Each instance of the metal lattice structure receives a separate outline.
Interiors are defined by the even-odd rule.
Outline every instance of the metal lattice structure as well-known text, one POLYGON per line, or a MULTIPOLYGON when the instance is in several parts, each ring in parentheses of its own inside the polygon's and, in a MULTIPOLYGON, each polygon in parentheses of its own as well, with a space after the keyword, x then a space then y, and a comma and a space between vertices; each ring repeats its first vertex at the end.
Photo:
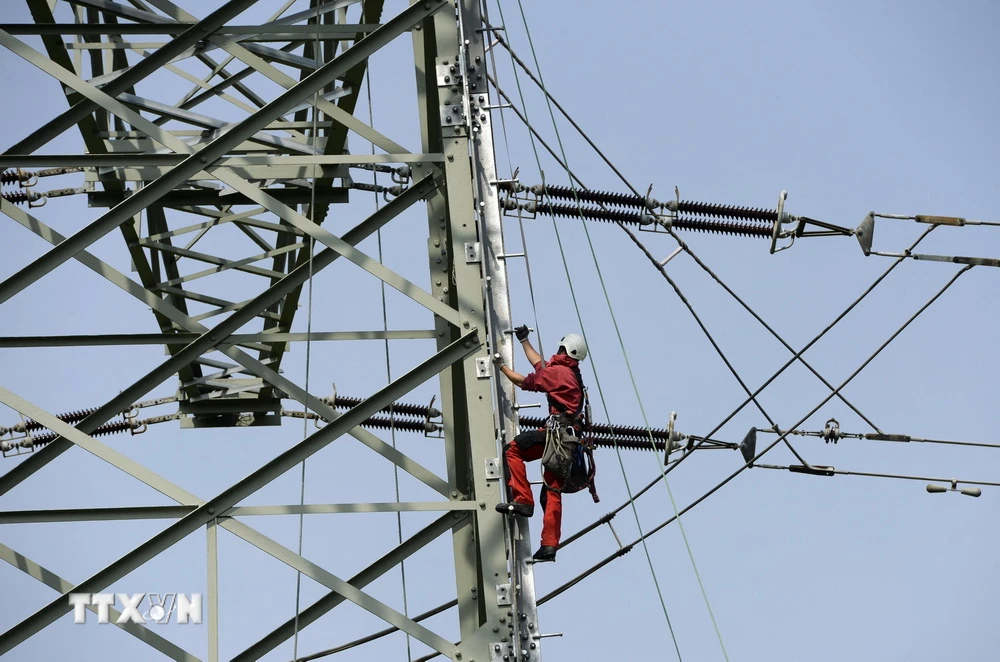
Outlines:
MULTIPOLYGON (((508 438, 517 427, 509 388, 493 390, 488 352, 499 351, 510 361, 509 316, 485 72, 484 25, 477 2, 419 1, 390 16, 379 1, 313 0, 307 9, 289 10, 290 1, 268 20, 249 24, 244 12, 276 9, 277 3, 231 0, 197 17, 169 0, 141 2, 27 0, 35 24, 3 25, 0 44, 64 87, 68 108, 7 150, 4 156, 4 214, 52 244, 52 248, 0 284, 0 304, 75 260, 150 308, 161 333, 21 339, 6 346, 162 344, 168 357, 143 369, 144 377, 120 384, 120 394, 95 409, 60 418, 9 389, 0 389, 0 401, 55 434, 36 445, 23 425, 6 451, 26 453, 0 477, 0 494, 37 477, 48 464, 77 445, 177 502, 157 513, 174 519, 160 532, 75 586, 10 548, 0 545, 4 559, 57 590, 50 603, 0 635, 0 654, 7 653, 72 611, 66 592, 100 592, 193 533, 204 531, 208 547, 208 660, 219 660, 218 527, 222 527, 326 587, 327 594, 269 633, 246 633, 238 659, 257 659, 346 600, 360 606, 452 660, 540 659, 527 530, 508 532, 493 507, 504 499, 498 460, 498 434, 508 438), (346 580, 238 520, 242 501, 345 434, 353 437, 440 496, 438 501, 396 504, 388 510, 439 511, 433 522, 346 580), (315 333, 312 340, 421 339, 437 344, 416 367, 342 412, 281 373, 288 349, 306 338, 291 332, 307 281, 341 258, 423 306, 428 324, 424 330, 315 333), (283 401, 297 401, 328 423, 216 495, 193 494, 94 438, 157 386, 178 379, 176 414, 183 427, 259 427, 279 424, 283 401), (372 597, 364 588, 433 540, 450 533, 453 541, 458 642, 372 597), (357 113, 371 56, 401 40, 412 40, 413 68, 422 145, 413 153, 357 113), (359 425, 428 380, 438 380, 446 472, 432 471, 359 425), (430 289, 426 290, 356 247, 410 209, 426 208, 430 289), (53 230, 42 203, 72 194, 101 209, 97 218, 68 237, 53 230), (339 235, 323 224, 357 198, 370 207, 372 190, 386 203, 339 235), (95 241, 119 234, 135 270, 135 279, 93 255, 95 241), (43 148, 55 138, 78 128, 87 152, 51 155, 43 148), (180 102, 168 100, 161 81, 172 76, 194 85, 180 102), (356 183, 351 174, 382 171, 386 185, 356 183), (348 153, 349 134, 375 147, 370 153, 348 153), (76 187, 43 191, 46 182, 70 179, 76 187), (45 53, 26 43, 27 36, 42 36, 45 53)), ((152 516, 153 507, 136 506, 5 514, 6 522, 77 521, 152 516)), ((123 627, 170 659, 189 660, 196 657, 140 624, 123 627)), ((257 514, 366 511, 360 504, 257 507, 257 514)))

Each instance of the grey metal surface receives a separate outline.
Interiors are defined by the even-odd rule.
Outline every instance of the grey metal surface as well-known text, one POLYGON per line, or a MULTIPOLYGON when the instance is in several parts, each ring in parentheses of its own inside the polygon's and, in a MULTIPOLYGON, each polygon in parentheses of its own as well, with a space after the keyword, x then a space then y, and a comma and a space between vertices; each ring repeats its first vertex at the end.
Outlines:
MULTIPOLYGON (((325 65, 251 116, 237 124, 232 130, 208 144, 136 194, 127 198, 112 210, 0 284, 0 304, 129 219, 162 196, 181 185, 192 175, 218 160, 248 137, 265 127, 297 104, 325 87, 376 50, 439 9, 444 5, 443 0, 430 0, 410 7, 363 40, 363 47, 356 46, 325 65)), ((7 33, 0 31, 0 45, 25 58, 36 61, 52 75, 63 78, 55 68, 31 56, 30 49, 7 33)))
MULTIPOLYGON (((499 350, 512 360, 507 332, 510 324, 490 121, 479 116, 490 108, 484 84, 476 83, 485 55, 478 4, 463 0, 455 14, 443 0, 416 2, 384 18, 381 1, 319 0, 306 11, 249 26, 240 15, 254 0, 232 0, 200 20, 170 0, 125 3, 108 0, 74 0, 80 24, 55 23, 61 0, 27 0, 35 25, 0 25, 0 44, 63 88, 70 107, 0 155, 0 168, 80 167, 89 204, 110 208, 68 238, 50 227, 43 212, 0 200, 0 212, 53 245, 51 249, 0 284, 0 309, 12 296, 31 292, 39 279, 74 259, 153 311, 160 333, 62 335, 0 338, 2 348, 164 345, 167 355, 80 422, 70 425, 20 396, 17 384, 0 383, 0 401, 62 436, 2 469, 0 496, 45 470, 61 453, 85 451, 179 503, 174 505, 0 511, 0 524, 174 519, 163 531, 75 587, 60 579, 57 590, 98 591, 203 527, 206 535, 208 660, 218 660, 225 631, 219 576, 226 562, 218 541, 218 526, 227 529, 330 589, 330 593, 245 649, 236 659, 257 659, 343 602, 351 601, 455 660, 488 659, 511 602, 529 597, 530 569, 507 561, 525 554, 509 551, 504 521, 492 508, 503 499, 498 443, 517 432, 510 385, 494 386, 489 355, 499 350), (93 431, 176 373, 180 416, 184 426, 225 413, 254 412, 256 425, 275 421, 282 400, 296 400, 328 424, 206 501, 93 437, 93 431), (447 500, 242 506, 238 502, 343 434, 351 435, 447 500), (436 512, 442 515, 347 581, 232 518, 309 514, 436 512), (438 353, 343 414, 280 372, 282 357, 293 342, 433 339, 438 353), (291 332, 303 283, 342 256, 423 307, 432 329, 291 332), (459 644, 374 599, 361 589, 450 529, 454 554, 459 644), (413 41, 422 149, 412 154, 401 139, 354 115, 370 56, 407 32, 413 41), (446 477, 429 470, 357 423, 434 375, 439 377, 446 477), (430 291, 356 248, 358 244, 423 199, 427 206, 430 291), (385 205, 342 236, 321 226, 330 207, 350 202, 353 168, 375 165, 407 173, 385 205), (93 244, 118 228, 137 280, 95 256, 93 244), (165 103, 147 83, 164 70, 194 86, 179 104, 165 103), (84 139, 86 154, 30 154, 75 125, 84 139), (214 284, 237 270, 258 282, 251 296, 223 292, 214 284), (236 257, 216 253, 210 238, 222 227, 237 231, 242 242, 236 257), (460 72, 460 85, 440 87, 432 62, 450 58, 460 72), (346 154, 348 132, 372 144, 385 154, 346 154), (216 98, 238 111, 236 122, 223 118, 203 102, 216 98), (461 121, 442 134, 441 95, 447 95, 449 113, 461 121), (203 79, 181 68, 185 60, 198 61, 213 72, 203 79), (16 35, 43 35, 44 54, 16 35), (346 23, 345 6, 361 4, 358 23, 346 23)), ((66 599, 58 599, 0 635, 0 653, 9 651, 68 610, 66 599)), ((139 633, 174 660, 193 657, 139 633)))

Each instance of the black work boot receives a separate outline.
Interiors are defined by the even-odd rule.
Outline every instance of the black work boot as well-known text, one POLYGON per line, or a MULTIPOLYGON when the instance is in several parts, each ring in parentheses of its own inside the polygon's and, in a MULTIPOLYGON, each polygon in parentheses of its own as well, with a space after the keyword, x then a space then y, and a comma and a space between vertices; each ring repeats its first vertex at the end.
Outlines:
POLYGON ((501 503, 496 506, 496 511, 508 516, 519 515, 530 518, 533 514, 534 508, 534 504, 526 504, 514 501, 507 503, 501 503))
POLYGON ((543 562, 554 561, 556 556, 557 547, 543 545, 535 552, 532 558, 536 563, 543 562))

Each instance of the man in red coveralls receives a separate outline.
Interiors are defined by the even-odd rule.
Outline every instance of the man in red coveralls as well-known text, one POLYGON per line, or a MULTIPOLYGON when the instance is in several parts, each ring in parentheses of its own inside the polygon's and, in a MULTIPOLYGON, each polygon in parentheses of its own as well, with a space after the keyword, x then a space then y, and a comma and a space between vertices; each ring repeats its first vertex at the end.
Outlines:
MULTIPOLYGON (((574 425, 579 434, 584 398, 583 385, 578 365, 587 355, 587 346, 583 338, 576 334, 568 334, 561 339, 557 353, 545 363, 528 339, 529 329, 523 325, 513 329, 534 371, 527 375, 521 375, 497 360, 498 368, 515 385, 526 391, 544 392, 547 396, 550 416, 561 416, 574 425)), ((546 429, 522 431, 511 443, 506 445, 505 454, 511 491, 511 502, 497 505, 497 511, 509 516, 518 515, 531 517, 534 511, 534 497, 527 477, 525 462, 542 458, 546 440, 546 429)), ((554 561, 561 533, 561 478, 545 469, 543 476, 545 483, 555 489, 543 488, 541 498, 544 513, 540 547, 533 557, 535 561, 554 561)))

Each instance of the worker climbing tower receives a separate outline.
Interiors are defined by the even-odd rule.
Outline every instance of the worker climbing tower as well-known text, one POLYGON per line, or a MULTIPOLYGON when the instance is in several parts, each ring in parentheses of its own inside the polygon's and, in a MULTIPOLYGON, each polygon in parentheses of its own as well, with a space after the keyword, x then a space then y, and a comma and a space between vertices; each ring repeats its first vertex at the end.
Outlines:
POLYGON ((995 270, 995 202, 967 191, 985 187, 971 145, 986 145, 973 118, 892 92, 908 76, 855 76, 884 71, 895 52, 924 90, 983 57, 953 46, 990 41, 954 38, 931 68, 907 51, 912 33, 892 41, 896 16, 866 16, 875 52, 856 42, 851 58, 835 58, 855 17, 778 16, 766 7, 647 12, 646 19, 537 6, 545 30, 532 33, 523 3, 426 0, 9 0, 0 12, 0 61, 6 81, 0 141, 0 610, 0 656, 11 659, 99 659, 250 660, 383 659, 524 662, 559 657, 646 656, 728 660, 727 630, 744 658, 801 658, 813 641, 837 641, 829 656, 849 657, 878 638, 954 650, 988 601, 992 542, 977 510, 991 504, 992 409, 972 375, 991 374, 995 270), (559 539, 559 564, 533 565, 527 518, 505 518, 504 443, 547 422, 540 398, 518 397, 497 363, 526 374, 511 303, 539 351, 561 334, 580 333, 594 350, 583 367, 597 419, 582 433, 596 448, 606 509, 566 507, 576 531, 559 539), (955 623, 911 636, 920 605, 907 559, 935 569, 955 623), (789 41, 753 40, 777 20, 807 45, 798 68, 787 69, 789 41), (682 518, 708 512, 711 536, 690 542, 682 518), (781 637, 744 619, 747 612, 769 615, 796 636, 781 637), (713 512, 700 505, 724 490, 741 494, 713 512), (934 504, 910 509, 884 482, 934 504), (855 617, 830 621, 838 590, 855 617), (613 583, 580 585, 611 565, 613 583), (623 164, 597 145, 610 134, 623 164), (583 104, 590 118, 578 123, 566 108, 583 104), (543 80, 541 61, 564 60, 543 80), (718 65, 692 70, 690 57, 718 65))
MULTIPOLYGON (((491 99, 486 80, 486 48, 491 34, 475 1, 420 0, 391 15, 379 1, 313 0, 298 4, 232 0, 209 7, 201 3, 26 0, 33 22, 4 26, 0 44, 64 88, 68 107, 8 148, 2 158, 4 214, 52 245, 0 284, 0 304, 36 286, 74 260, 151 309, 160 334, 20 338, 7 347, 164 345, 167 357, 144 368, 142 378, 118 384, 118 395, 95 408, 60 416, 18 394, 16 384, 3 384, 0 401, 20 414, 23 422, 4 429, 0 495, 27 481, 44 480, 46 466, 62 454, 87 451, 177 502, 161 532, 78 583, 58 578, 34 561, 4 546, 5 560, 46 581, 54 590, 50 602, 0 634, 0 655, 15 650, 73 611, 67 594, 101 592, 196 531, 206 535, 209 571, 205 604, 209 660, 220 660, 219 643, 239 641, 237 660, 259 659, 345 601, 353 602, 452 660, 538 660, 540 651, 526 519, 509 525, 493 508, 505 499, 498 443, 518 432, 510 384, 493 387, 491 354, 498 351, 511 362, 510 320, 492 139, 491 99), (237 520, 242 501, 345 434, 357 440, 439 495, 438 501, 394 504, 389 510, 440 511, 435 520, 347 579, 237 520), (182 428, 261 428, 280 424, 283 414, 326 423, 217 494, 193 494, 102 443, 98 435, 141 431, 153 423, 179 421, 182 428), (218 582, 218 526, 325 586, 328 595, 284 615, 284 623, 269 632, 225 631, 218 582), (322 340, 372 339, 425 339, 426 353, 413 369, 364 398, 318 397, 282 373, 289 347, 322 340), (427 327, 406 333, 381 329, 293 334, 292 323, 304 310, 304 285, 337 260, 348 261, 424 308, 427 327), (372 597, 364 588, 441 535, 453 540, 455 626, 432 628, 372 597), (366 90, 369 58, 412 41, 412 61, 399 61, 398 70, 416 73, 416 99, 400 100, 398 108, 418 110, 420 145, 411 145, 356 112, 366 90), (392 405, 427 380, 439 380, 440 404, 422 409, 425 428, 443 436, 443 473, 430 470, 371 432, 380 414, 406 430, 405 411, 392 405), (358 249, 363 239, 426 206, 429 290, 358 249), (51 226, 60 203, 83 200, 98 213, 65 236, 51 226), (119 235, 136 277, 97 257, 92 247, 107 235, 119 235), (328 222, 360 199, 370 211, 373 192, 380 203, 345 232, 332 231, 328 222), (54 153, 46 146, 77 128, 87 149, 81 154, 54 153), (177 396, 147 400, 150 391, 170 379, 178 380, 177 396), (178 102, 167 99, 178 80, 195 86, 178 102), (169 412, 144 419, 144 410, 155 407, 169 412), (294 400, 306 411, 283 409, 294 400)), ((197 658, 144 625, 124 623, 124 629, 174 660, 197 658)), ((358 504, 257 507, 258 513, 370 512, 374 505, 358 504)), ((60 514, 35 511, 21 521, 83 521, 111 516, 112 507, 75 513, 66 503, 60 514)), ((151 517, 150 509, 136 505, 115 517, 151 517)))

